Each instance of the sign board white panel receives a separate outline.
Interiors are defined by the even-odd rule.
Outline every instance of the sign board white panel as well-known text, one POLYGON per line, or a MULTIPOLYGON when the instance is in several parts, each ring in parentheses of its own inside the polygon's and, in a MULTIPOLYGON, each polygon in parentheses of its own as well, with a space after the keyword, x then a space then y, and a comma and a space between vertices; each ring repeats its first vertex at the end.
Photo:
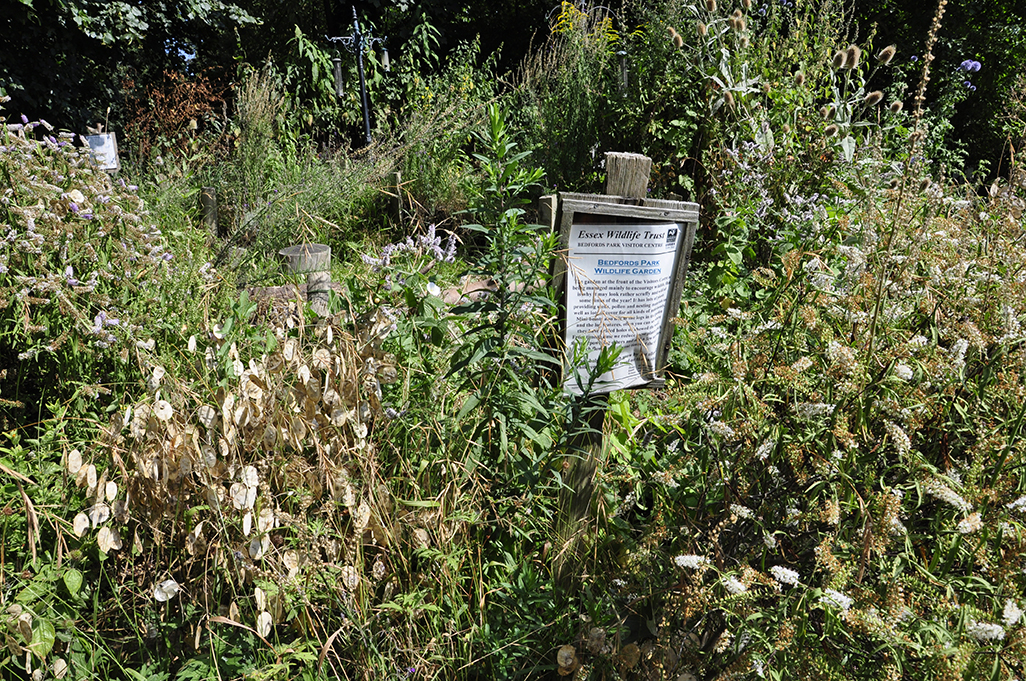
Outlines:
POLYGON ((569 349, 581 341, 587 344, 588 364, 570 371, 564 386, 567 391, 578 394, 603 347, 615 344, 621 351, 616 367, 598 378, 593 391, 600 393, 643 385, 652 381, 664 329, 667 303, 676 275, 675 269, 679 250, 684 240, 684 226, 680 223, 640 221, 636 224, 574 224, 570 227, 566 285, 566 342, 569 349))
POLYGON ((120 164, 117 147, 116 134, 114 132, 85 136, 85 139, 89 146, 91 154, 96 164, 100 169, 108 171, 118 171, 120 168, 120 164))

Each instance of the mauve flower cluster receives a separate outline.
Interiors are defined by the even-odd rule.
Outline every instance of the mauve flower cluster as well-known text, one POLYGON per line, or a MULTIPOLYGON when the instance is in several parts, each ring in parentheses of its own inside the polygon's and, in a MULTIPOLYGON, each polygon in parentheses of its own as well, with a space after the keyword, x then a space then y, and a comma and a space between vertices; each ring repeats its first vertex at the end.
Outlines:
POLYGON ((22 360, 57 351, 69 337, 77 337, 102 350, 128 338, 135 327, 125 321, 127 311, 114 309, 124 297, 114 293, 150 283, 139 276, 145 271, 150 282, 158 279, 172 257, 160 229, 146 222, 146 213, 136 187, 97 169, 86 147, 77 147, 71 133, 47 134, 37 141, 31 134, 38 128, 53 129, 46 121, 30 122, 23 115, 21 122, 0 126, 0 167, 4 181, 0 188, 0 201, 7 218, 0 226, 0 315, 22 322, 13 326, 22 334, 15 344, 22 360))
POLYGON ((371 266, 374 272, 384 272, 386 288, 391 289, 394 283, 402 287, 405 278, 393 283, 391 268, 393 257, 402 253, 408 253, 414 255, 430 254, 436 261, 451 263, 455 261, 456 241, 454 235, 450 235, 446 243, 446 248, 442 248, 442 237, 436 233, 436 226, 431 224, 425 234, 419 235, 415 239, 409 236, 403 241, 386 245, 381 250, 380 257, 376 258, 367 254, 361 256, 364 263, 371 266))

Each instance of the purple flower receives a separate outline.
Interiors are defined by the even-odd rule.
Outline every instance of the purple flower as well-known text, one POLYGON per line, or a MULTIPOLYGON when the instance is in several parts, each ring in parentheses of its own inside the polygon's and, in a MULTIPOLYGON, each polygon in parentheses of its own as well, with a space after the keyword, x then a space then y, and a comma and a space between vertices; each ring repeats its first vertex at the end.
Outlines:
POLYGON ((104 327, 109 326, 118 326, 121 321, 117 318, 108 317, 105 311, 101 310, 95 318, 94 321, 94 331, 98 331, 104 327))
POLYGON ((72 212, 77 213, 79 212, 79 208, 77 204, 74 202, 69 202, 69 208, 72 212))
POLYGON ((918 56, 916 55, 912 55, 909 61, 916 62, 918 61, 918 56))
POLYGON ((25 114, 21 114, 21 119, 23 123, 27 125, 29 122, 29 120, 25 114))

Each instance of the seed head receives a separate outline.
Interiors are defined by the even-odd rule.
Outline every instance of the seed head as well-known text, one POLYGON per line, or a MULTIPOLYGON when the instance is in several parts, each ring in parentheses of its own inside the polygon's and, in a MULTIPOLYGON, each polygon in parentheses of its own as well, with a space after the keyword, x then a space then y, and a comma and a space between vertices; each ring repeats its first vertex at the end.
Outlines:
POLYGON ((750 10, 752 5, 752 1, 750 0, 742 0, 742 6, 743 6, 745 10, 750 10))
POLYGON ((840 128, 835 124, 830 124, 824 131, 825 137, 832 137, 838 133, 840 128))
POLYGON ((708 34, 708 30, 706 25, 702 22, 697 22, 697 30, 698 34, 702 37, 706 37, 708 34))
POLYGON ((771 87, 770 83, 766 82, 768 83, 764 83, 762 88, 763 90, 764 95, 768 96, 771 92, 771 87))
POLYGON ((845 52, 845 58, 843 67, 848 70, 856 68, 859 64, 861 56, 861 49, 855 45, 850 45, 845 52))
POLYGON ((782 127, 782 132, 785 134, 789 134, 791 131, 791 127, 790 125, 785 123, 782 127))
POLYGON ((932 182, 929 178, 923 178, 919 184, 918 189, 919 192, 923 192, 927 190, 931 186, 932 182))
POLYGON ((878 90, 869 93, 864 97, 864 102, 867 107, 871 107, 875 106, 881 102, 883 98, 883 92, 878 90))
POLYGON ((800 87, 804 84, 805 80, 804 73, 799 71, 795 76, 794 80, 796 85, 800 87))
POLYGON ((733 95, 729 90, 725 92, 724 100, 729 108, 733 109, 735 105, 735 101, 733 95))
POLYGON ((716 0, 706 0, 705 5, 707 9, 711 13, 716 11, 717 7, 716 0))
POLYGON ((890 112, 896 114, 900 112, 903 108, 903 104, 900 100, 896 100, 890 104, 889 108, 890 112))
POLYGON ((742 13, 740 9, 735 9, 731 16, 735 19, 741 19, 742 17, 742 13))
POLYGON ((844 51, 839 50, 834 53, 832 60, 832 68, 837 69, 841 68, 844 64, 846 55, 844 51))
POLYGON ((898 178, 894 178, 892 179, 891 179, 888 185, 889 189, 893 190, 898 188, 900 184, 900 179, 898 178))
POLYGON ((673 44, 678 48, 682 48, 684 43, 683 37, 679 34, 675 34, 673 38, 673 44))
POLYGON ((745 35, 741 37, 740 42, 742 48, 748 48, 750 44, 750 40, 748 36, 746 35, 745 35))
POLYGON ((674 27, 670 26, 669 28, 668 26, 668 31, 671 38, 675 38, 678 34, 677 30, 674 27))
POLYGON ((882 50, 877 56, 877 58, 882 65, 886 66, 891 62, 896 53, 896 45, 892 44, 882 50))

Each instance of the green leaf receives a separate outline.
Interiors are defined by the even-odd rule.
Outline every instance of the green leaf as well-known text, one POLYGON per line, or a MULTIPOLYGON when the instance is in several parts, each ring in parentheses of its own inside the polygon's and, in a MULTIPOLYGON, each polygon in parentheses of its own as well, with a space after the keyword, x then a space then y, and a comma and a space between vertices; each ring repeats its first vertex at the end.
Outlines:
POLYGON ((63 581, 70 594, 74 596, 79 592, 83 583, 83 576, 82 572, 74 568, 70 568, 63 573, 63 581))
POLYGON ((478 394, 474 394, 467 399, 457 416, 457 420, 461 420, 481 403, 481 399, 478 394))
POLYGON ((23 589, 18 594, 15 598, 16 601, 23 604, 29 604, 43 597, 48 592, 48 586, 44 581, 36 579, 31 582, 23 589))
POLYGON ((42 618, 37 617, 32 620, 32 640, 28 647, 40 660, 44 660, 46 656, 52 649, 55 642, 55 629, 52 623, 42 618))

